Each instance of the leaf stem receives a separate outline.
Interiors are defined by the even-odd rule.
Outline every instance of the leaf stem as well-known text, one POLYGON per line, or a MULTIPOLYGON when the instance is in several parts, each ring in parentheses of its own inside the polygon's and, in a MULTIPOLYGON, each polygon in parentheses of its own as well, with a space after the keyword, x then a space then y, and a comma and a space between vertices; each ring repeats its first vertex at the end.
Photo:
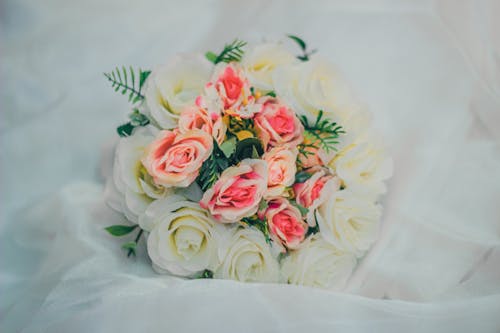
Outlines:
MULTIPOLYGON (((134 241, 137 245, 138 243, 138 242, 143 233, 143 229, 140 229, 140 230, 136 237, 134 241)), ((128 257, 130 257, 134 252, 134 250, 133 249, 129 249, 127 256, 128 257)))

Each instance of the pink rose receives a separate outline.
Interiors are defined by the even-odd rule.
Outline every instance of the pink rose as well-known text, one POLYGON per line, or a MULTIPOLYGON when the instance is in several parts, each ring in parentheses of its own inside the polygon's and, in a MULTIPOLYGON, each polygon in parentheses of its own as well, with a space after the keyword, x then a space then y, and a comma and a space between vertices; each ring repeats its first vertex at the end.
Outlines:
POLYGON ((267 164, 264 160, 249 159, 245 159, 237 166, 231 167, 222 172, 221 176, 213 186, 205 192, 200 203, 201 207, 208 210, 217 221, 224 223, 233 223, 238 222, 244 217, 250 216, 256 213, 260 202, 267 188, 267 164))
POLYGON ((254 121, 259 137, 263 143, 265 149, 267 150, 268 146, 274 147, 279 146, 295 147, 303 141, 303 133, 304 129, 301 123, 292 110, 287 106, 281 103, 278 99, 270 97, 264 97, 258 100, 258 104, 262 104, 262 110, 256 114, 254 121))
POLYGON ((250 85, 242 70, 235 64, 232 63, 219 66, 214 75, 214 79, 206 85, 206 97, 210 104, 217 108, 218 107, 226 114, 233 116, 238 116, 242 118, 252 118, 256 112, 260 112, 261 106, 255 104, 255 100, 250 91, 250 85))
POLYGON ((329 195, 331 195, 340 188, 340 181, 338 177, 327 174, 326 169, 319 167, 314 167, 306 171, 315 173, 303 183, 297 183, 292 186, 295 194, 296 202, 302 206, 309 209, 309 211, 307 219, 310 225, 315 225, 313 211, 326 201, 329 195))
POLYGON ((266 161, 268 166, 268 188, 265 196, 268 197, 277 196, 281 195, 285 188, 292 185, 294 181, 296 172, 296 161, 298 152, 296 148, 289 149, 286 147, 274 147, 263 155, 262 159, 266 161))
POLYGON ((197 105, 185 109, 181 112, 178 125, 180 132, 184 133, 188 131, 198 129, 208 133, 220 144, 224 141, 226 130, 226 126, 223 121, 220 113, 213 112, 209 114, 207 110, 199 105, 201 102, 200 96, 196 101, 197 105))
POLYGON ((207 133, 200 130, 192 130, 181 133, 177 130, 171 131, 166 130, 159 132, 157 137, 146 149, 145 155, 142 159, 142 163, 156 184, 168 187, 187 187, 195 180, 199 173, 202 163, 209 157, 212 152, 213 146, 213 138, 207 133))
POLYGON ((303 221, 302 216, 298 208, 294 207, 287 199, 280 197, 270 200, 269 205, 265 213, 266 218, 271 236, 273 240, 285 246, 290 249, 296 249, 304 239, 308 228, 307 224, 303 221))

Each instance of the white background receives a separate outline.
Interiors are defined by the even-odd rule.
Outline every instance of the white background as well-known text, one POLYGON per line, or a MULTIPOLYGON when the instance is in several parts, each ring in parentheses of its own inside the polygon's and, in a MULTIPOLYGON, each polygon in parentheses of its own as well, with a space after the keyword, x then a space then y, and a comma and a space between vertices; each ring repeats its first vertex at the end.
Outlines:
POLYGON ((190 1, 20 1, 0 2, 1 35, 0 206, 0 321, 3 332, 130 332, 135 331, 190 332, 199 331, 242 332, 364 331, 401 332, 499 332, 500 328, 500 23, 500 1, 190 1), (152 68, 180 52, 215 50, 236 37, 251 41, 284 39, 285 33, 297 34, 341 68, 359 96, 373 112, 376 127, 384 134, 395 163, 395 173, 389 185, 380 240, 353 276, 345 294, 285 285, 241 284, 229 281, 187 281, 154 275, 146 258, 126 259, 119 247, 120 243, 104 234, 101 228, 121 220, 104 206, 99 167, 104 146, 115 137, 115 127, 124 121, 129 108, 125 99, 113 92, 101 73, 121 64, 152 68))

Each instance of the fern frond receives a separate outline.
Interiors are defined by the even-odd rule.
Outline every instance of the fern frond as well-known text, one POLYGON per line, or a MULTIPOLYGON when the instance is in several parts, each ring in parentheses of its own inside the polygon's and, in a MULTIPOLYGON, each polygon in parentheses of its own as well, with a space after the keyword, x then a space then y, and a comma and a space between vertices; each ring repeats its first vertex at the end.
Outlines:
POLYGON ((227 62, 225 63, 233 62, 237 62, 241 61, 241 59, 244 53, 243 47, 247 44, 246 42, 236 39, 231 43, 225 45, 223 50, 217 55, 212 52, 206 52, 206 58, 215 64, 222 62, 227 62))
POLYGON ((299 153, 306 157, 313 154, 311 151, 307 150, 307 148, 323 149, 327 153, 337 150, 335 146, 339 143, 338 139, 341 134, 346 134, 342 127, 335 122, 323 118, 323 111, 319 110, 315 123, 311 125, 305 116, 301 116, 300 119, 304 127, 304 134, 305 142, 299 145, 299 153))
POLYGON ((127 69, 124 65, 120 68, 116 67, 112 72, 108 73, 104 73, 104 75, 111 83, 112 89, 113 87, 116 92, 120 91, 122 95, 128 94, 128 101, 134 104, 144 99, 144 95, 142 93, 142 89, 147 78, 152 71, 144 71, 140 69, 138 71, 138 75, 137 77, 134 70, 131 66, 127 69))

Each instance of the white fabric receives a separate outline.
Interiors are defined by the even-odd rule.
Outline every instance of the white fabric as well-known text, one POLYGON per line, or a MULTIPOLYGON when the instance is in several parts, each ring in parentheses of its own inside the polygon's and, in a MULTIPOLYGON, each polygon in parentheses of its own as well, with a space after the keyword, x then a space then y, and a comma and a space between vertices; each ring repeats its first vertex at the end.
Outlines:
POLYGON ((499 332, 500 326, 500 96, 498 2, 492 1, 305 1, 134 1, 11 1, 1 2, 1 129, 0 322, 1 332, 198 332, 331 332, 336 329, 342 332, 499 332), (384 201, 385 208, 380 240, 358 268, 344 293, 283 285, 242 284, 229 281, 206 280, 188 281, 154 274, 142 246, 137 259, 126 258, 118 240, 104 233, 102 227, 123 221, 102 203, 102 180, 97 169, 101 159, 101 146, 114 136, 114 129, 129 111, 126 99, 113 93, 101 73, 120 63, 150 68, 183 51, 216 50, 235 37, 250 40, 281 37, 287 33, 296 33, 342 68, 358 94, 374 114, 375 123, 388 142, 395 162, 395 173, 384 201))

